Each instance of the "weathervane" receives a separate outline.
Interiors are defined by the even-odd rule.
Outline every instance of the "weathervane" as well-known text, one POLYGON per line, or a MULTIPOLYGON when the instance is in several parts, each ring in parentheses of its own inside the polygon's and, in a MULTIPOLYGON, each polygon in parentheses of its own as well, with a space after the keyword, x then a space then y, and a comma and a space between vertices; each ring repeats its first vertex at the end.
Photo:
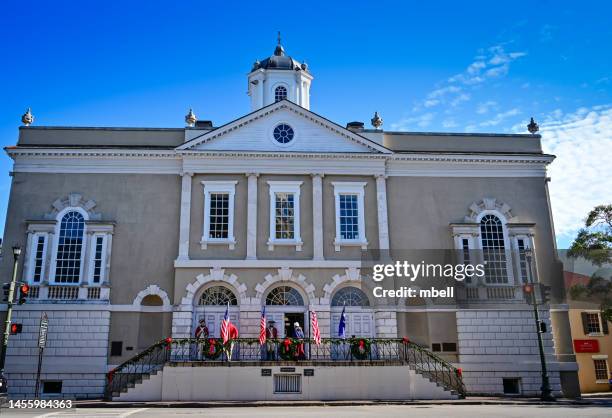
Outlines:
POLYGON ((33 122, 34 121, 34 117, 32 113, 31 112, 31 108, 28 108, 25 114, 23 114, 21 119, 22 123, 26 126, 30 126, 33 122))
POLYGON ((377 111, 375 111, 374 117, 371 119, 371 123, 372 125, 375 129, 379 129, 382 125, 383 124, 383 120, 379 115, 377 111))
POLYGON ((189 112, 185 117, 185 121, 188 127, 193 127, 197 121, 197 117, 196 116, 193 112, 191 108, 190 107, 189 112))

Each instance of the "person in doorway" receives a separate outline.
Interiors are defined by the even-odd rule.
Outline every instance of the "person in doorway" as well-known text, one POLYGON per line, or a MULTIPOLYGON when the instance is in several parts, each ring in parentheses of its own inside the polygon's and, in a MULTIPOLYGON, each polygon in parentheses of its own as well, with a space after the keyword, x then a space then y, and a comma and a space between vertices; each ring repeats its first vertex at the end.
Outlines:
POLYGON ((195 330, 195 334, 194 335, 197 340, 196 345, 197 347, 195 351, 200 356, 199 360, 204 360, 204 345, 202 340, 209 338, 209 330, 207 326, 204 318, 201 318, 198 325, 195 330))
POLYGON ((298 322, 294 322, 294 338, 298 340, 297 351, 297 358, 301 360, 305 359, 304 340, 305 337, 304 332, 298 322))
POLYGON ((275 326, 275 321, 268 321, 268 326, 266 329, 266 348, 267 354, 266 358, 268 361, 272 360, 276 360, 276 347, 278 335, 278 332, 275 326))

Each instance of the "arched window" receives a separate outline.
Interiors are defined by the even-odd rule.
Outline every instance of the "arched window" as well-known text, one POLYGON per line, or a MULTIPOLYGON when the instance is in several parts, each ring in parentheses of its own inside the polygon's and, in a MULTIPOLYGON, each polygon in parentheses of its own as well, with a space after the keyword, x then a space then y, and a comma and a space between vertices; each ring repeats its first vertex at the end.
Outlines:
POLYGON ((480 227, 483 255, 485 263, 485 272, 486 282, 494 284, 508 282, 507 269, 507 265, 503 227, 501 220, 496 216, 491 214, 487 214, 480 220, 480 227))
POLYGON ((277 102, 284 99, 287 99, 287 91, 286 87, 282 86, 278 86, 275 90, 275 102, 277 102))
POLYGON ((80 279, 81 263, 81 258, 83 247, 83 238, 85 221, 83 215, 77 211, 69 211, 61 219, 56 259, 55 282, 62 283, 78 283, 80 279))
POLYGON ((199 300, 198 304, 201 305, 226 306, 229 302, 229 305, 237 305, 237 299, 233 292, 227 288, 223 286, 214 286, 205 290, 202 294, 199 300))
POLYGON ((369 301, 367 297, 363 291, 355 287, 344 287, 336 292, 332 299, 331 306, 360 306, 362 307, 369 306, 369 301))
POLYGON ((280 305, 303 306, 304 304, 303 299, 299 292, 295 289, 291 287, 287 286, 279 286, 271 291, 266 298, 266 305, 280 305))

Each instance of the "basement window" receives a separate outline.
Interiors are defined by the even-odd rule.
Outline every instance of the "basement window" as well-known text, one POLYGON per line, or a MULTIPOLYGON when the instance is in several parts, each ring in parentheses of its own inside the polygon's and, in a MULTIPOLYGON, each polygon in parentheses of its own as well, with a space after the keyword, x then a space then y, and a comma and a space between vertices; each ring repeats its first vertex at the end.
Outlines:
POLYGON ((62 381, 43 381, 42 383, 43 391, 42 389, 43 394, 61 394, 62 392, 62 381))
POLYGON ((274 393, 301 393, 301 374, 284 374, 278 375, 277 373, 274 377, 274 393))
POLYGON ((503 386, 504 394, 509 395, 519 395, 521 392, 520 384, 522 379, 518 378, 503 378, 503 386))

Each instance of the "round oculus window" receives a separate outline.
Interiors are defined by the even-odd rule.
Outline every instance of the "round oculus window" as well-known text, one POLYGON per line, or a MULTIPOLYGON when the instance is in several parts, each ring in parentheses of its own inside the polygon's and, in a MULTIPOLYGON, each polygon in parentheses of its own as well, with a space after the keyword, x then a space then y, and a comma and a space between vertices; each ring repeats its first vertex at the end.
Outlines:
POLYGON ((278 143, 283 144, 287 144, 293 140, 294 136, 294 131, 289 125, 285 124, 278 124, 274 129, 273 134, 274 138, 278 143))

